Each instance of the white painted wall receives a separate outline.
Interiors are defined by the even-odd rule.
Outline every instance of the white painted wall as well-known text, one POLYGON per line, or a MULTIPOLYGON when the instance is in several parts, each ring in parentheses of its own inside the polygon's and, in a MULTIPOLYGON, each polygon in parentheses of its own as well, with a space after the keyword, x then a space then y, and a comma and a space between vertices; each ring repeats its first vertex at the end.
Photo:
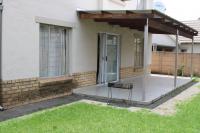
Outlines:
MULTIPOLYGON (((181 49, 186 49, 187 50, 186 53, 191 53, 192 45, 190 44, 181 44, 181 49)), ((194 44, 194 53, 200 53, 200 44, 194 44)))
POLYGON ((131 0, 123 2, 120 0, 100 0, 101 2, 101 9, 106 10, 120 10, 118 9, 123 10, 133 10, 137 9, 141 10, 146 9, 152 9, 153 7, 153 0, 131 0))
POLYGON ((137 8, 137 0, 136 1, 132 0, 127 2, 123 2, 120 0, 102 0, 103 4, 101 5, 103 5, 102 9, 105 10, 122 10, 131 9, 129 10, 133 9, 132 10, 137 8))
POLYGON ((138 0, 138 9, 140 10, 149 9, 153 9, 153 0, 138 0))
MULTIPOLYGON (((3 80, 16 79, 20 78, 39 77, 39 24, 35 22, 35 17, 37 16, 66 21, 68 21, 76 24, 77 27, 73 30, 73 38, 72 42, 73 42, 72 53, 75 54, 77 53, 73 51, 77 51, 80 49, 76 46, 77 42, 77 38, 81 38, 77 35, 79 32, 79 27, 78 18, 76 13, 76 9, 79 8, 94 10, 98 8, 98 4, 97 0, 89 0, 82 2, 82 0, 75 0, 71 1, 61 0, 54 1, 56 0, 5 0, 3 4, 4 4, 3 18, 3 35, 2 42, 3 40, 2 54, 3 58, 2 62, 3 76, 3 80)), ((76 60, 72 60, 72 63, 80 62, 76 60)), ((83 42, 81 43, 87 44, 87 41, 83 42)), ((77 69, 75 67, 73 71, 77 69)), ((85 32, 89 32, 88 30, 85 32)))
POLYGON ((128 66, 132 66, 134 61, 133 56, 128 56, 133 53, 130 50, 133 29, 132 31, 128 29, 124 28, 115 28, 107 24, 101 23, 97 23, 90 20, 79 20, 76 11, 77 8, 81 9, 94 10, 99 9, 99 0, 85 0, 84 2, 81 0, 72 0, 74 1, 65 0, 5 0, 3 4, 4 4, 3 18, 2 55, 2 79, 4 80, 21 79, 26 78, 39 77, 39 24, 35 20, 36 17, 44 17, 49 19, 53 19, 61 21, 66 21, 67 23, 71 23, 75 25, 71 31, 72 37, 70 49, 71 56, 70 63, 71 73, 79 72, 92 71, 97 70, 97 32, 109 32, 118 33, 122 35, 122 67, 128 66))
POLYGON ((155 0, 146 0, 146 9, 153 9, 153 1, 155 0))

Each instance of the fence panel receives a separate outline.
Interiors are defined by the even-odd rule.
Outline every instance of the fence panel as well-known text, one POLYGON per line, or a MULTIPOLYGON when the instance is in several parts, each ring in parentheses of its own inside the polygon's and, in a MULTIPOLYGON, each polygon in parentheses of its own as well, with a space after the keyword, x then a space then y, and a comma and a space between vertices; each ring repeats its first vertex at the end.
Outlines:
MULTIPOLYGON (((173 52, 153 52, 152 55, 152 62, 151 69, 152 73, 167 74, 173 75, 174 74, 175 66, 175 53, 173 52)), ((178 56, 178 75, 182 76, 180 75, 188 76, 190 75, 191 65, 191 54, 189 53, 179 53, 178 56)), ((197 53, 193 54, 193 67, 194 75, 199 76, 200 76, 200 54, 195 54, 197 53)))

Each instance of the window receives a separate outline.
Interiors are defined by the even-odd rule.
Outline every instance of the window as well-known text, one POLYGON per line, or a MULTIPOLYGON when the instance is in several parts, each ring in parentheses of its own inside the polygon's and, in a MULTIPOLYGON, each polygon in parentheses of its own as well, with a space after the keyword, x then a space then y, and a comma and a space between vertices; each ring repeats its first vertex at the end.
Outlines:
POLYGON ((69 58, 69 30, 65 28, 57 26, 41 24, 40 27, 40 77, 55 77, 62 76, 68 74, 68 70, 69 68, 68 64, 69 58))
POLYGON ((136 37, 134 41, 136 42, 134 42, 135 44, 135 60, 134 64, 135 68, 139 68, 143 67, 143 59, 144 55, 143 57, 144 52, 143 54, 144 48, 144 40, 140 37, 136 37))

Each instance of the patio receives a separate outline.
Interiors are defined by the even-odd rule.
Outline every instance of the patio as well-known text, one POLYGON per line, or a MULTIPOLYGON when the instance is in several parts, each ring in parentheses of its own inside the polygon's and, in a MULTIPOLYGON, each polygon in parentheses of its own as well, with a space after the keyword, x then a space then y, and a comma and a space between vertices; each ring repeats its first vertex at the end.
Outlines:
MULTIPOLYGON (((131 101, 141 104, 149 104, 167 94, 174 90, 174 78, 173 76, 163 75, 159 75, 151 74, 146 77, 146 79, 145 86, 143 86, 142 78, 144 77, 140 76, 139 76, 126 79, 122 80, 122 82, 127 83, 134 83, 133 93, 132 96, 131 101), (145 100, 143 100, 143 96, 145 95, 145 100)), ((108 96, 108 89, 107 85, 93 85, 95 86, 91 86, 80 88, 73 90, 73 93, 79 95, 83 95, 87 96, 96 97, 107 98, 108 96)), ((116 100, 128 100, 129 90, 127 90, 116 88, 112 88, 112 98, 116 100)), ((191 82, 191 78, 187 77, 177 77, 177 88, 181 87, 191 82)))

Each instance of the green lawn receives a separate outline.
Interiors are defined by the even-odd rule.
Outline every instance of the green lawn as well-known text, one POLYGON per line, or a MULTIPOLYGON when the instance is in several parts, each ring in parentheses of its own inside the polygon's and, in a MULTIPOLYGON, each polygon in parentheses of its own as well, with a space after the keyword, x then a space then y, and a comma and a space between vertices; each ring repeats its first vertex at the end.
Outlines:
POLYGON ((192 78, 194 82, 200 82, 200 77, 194 77, 192 78))
POLYGON ((130 112, 124 109, 117 109, 109 107, 104 107, 96 105, 91 105, 82 103, 78 103, 70 105, 35 113, 34 114, 0 123, 0 133, 80 133, 142 133, 200 133, 200 95, 187 102, 178 106, 178 114, 171 116, 162 116, 149 112, 145 110, 137 112, 130 112))

